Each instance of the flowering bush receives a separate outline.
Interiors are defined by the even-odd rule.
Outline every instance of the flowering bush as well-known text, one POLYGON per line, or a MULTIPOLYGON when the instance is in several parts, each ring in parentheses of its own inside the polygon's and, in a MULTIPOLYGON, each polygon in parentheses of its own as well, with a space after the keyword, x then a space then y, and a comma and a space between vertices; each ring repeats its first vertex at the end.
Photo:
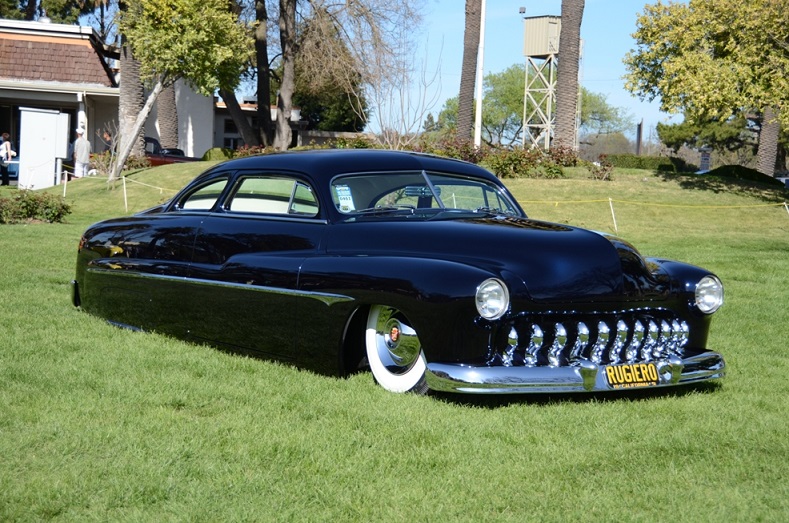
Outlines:
POLYGON ((62 222, 66 215, 71 214, 71 207, 60 197, 47 193, 38 193, 27 190, 20 190, 12 198, 0 198, 0 223, 18 223, 30 220, 41 220, 52 223, 57 222, 62 222))

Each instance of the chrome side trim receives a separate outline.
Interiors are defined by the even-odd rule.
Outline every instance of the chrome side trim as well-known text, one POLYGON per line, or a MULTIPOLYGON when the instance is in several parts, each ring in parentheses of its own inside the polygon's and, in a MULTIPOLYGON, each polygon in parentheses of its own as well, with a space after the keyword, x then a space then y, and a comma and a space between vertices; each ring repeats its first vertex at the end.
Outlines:
MULTIPOLYGON (((606 368, 610 365, 598 365, 588 360, 583 360, 572 366, 556 367, 540 367, 470 366, 461 364, 427 363, 426 379, 428 387, 435 391, 485 394, 593 392, 619 390, 610 386, 606 380, 606 368)), ((660 378, 657 384, 636 387, 640 389, 657 388, 719 379, 725 376, 725 363, 721 354, 714 352, 709 352, 681 359, 675 356, 657 362, 660 378)))
POLYGON ((89 267, 86 272, 109 275, 122 277, 195 284, 203 286, 212 286, 259 292, 271 294, 276 294, 317 300, 328 306, 338 303, 353 301, 352 297, 343 295, 318 292, 312 292, 295 289, 290 289, 231 282, 183 277, 179 277, 114 269, 108 269, 96 267, 89 267))

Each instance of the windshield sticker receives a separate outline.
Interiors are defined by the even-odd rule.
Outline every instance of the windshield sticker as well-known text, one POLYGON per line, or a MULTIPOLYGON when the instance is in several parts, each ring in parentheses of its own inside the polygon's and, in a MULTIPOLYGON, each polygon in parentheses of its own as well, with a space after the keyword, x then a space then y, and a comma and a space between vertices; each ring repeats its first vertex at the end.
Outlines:
POLYGON ((355 210, 355 208, 350 188, 346 185, 336 185, 335 189, 339 204, 339 210, 342 212, 350 212, 355 210))

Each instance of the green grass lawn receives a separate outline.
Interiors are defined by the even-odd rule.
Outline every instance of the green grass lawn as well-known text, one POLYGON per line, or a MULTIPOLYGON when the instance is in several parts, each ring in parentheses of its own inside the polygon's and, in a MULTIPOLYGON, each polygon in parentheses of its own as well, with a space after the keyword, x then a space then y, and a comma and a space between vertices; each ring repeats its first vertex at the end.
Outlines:
MULTIPOLYGON (((726 356, 730 374, 718 384, 651 393, 560 397, 528 396, 487 398, 387 394, 366 373, 343 379, 321 376, 276 363, 249 359, 155 335, 121 330, 71 307, 69 290, 81 231, 96 220, 137 211, 165 200, 207 165, 202 163, 161 167, 129 175, 125 201, 121 183, 109 188, 104 180, 89 177, 67 185, 67 199, 75 211, 64 224, 0 225, 0 521, 575 521, 785 521, 789 515, 789 361, 786 335, 789 280, 789 214, 780 203, 789 199, 785 191, 692 176, 666 176, 644 171, 616 171, 613 182, 591 181, 580 168, 561 180, 511 180, 507 182, 530 216, 613 232, 612 199, 619 234, 635 243, 645 255, 675 258, 707 267, 718 274, 726 286, 726 305, 714 318, 709 345, 726 356)), ((2 188, 0 198, 16 189, 2 188)))

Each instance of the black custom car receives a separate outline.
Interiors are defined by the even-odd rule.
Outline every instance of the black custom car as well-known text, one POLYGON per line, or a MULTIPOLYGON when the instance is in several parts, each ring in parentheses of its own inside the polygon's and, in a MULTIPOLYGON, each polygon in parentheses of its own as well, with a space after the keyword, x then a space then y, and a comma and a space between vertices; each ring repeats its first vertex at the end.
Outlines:
POLYGON ((722 378, 726 368, 721 355, 706 348, 711 316, 723 302, 722 282, 707 270, 675 261, 645 257, 620 238, 569 226, 529 219, 499 179, 474 164, 427 155, 379 150, 325 150, 250 157, 221 163, 196 178, 169 202, 133 216, 105 221, 88 228, 80 242, 73 291, 73 304, 121 326, 164 333, 262 357, 282 360, 323 373, 348 374, 368 366, 379 385, 394 392, 434 390, 479 393, 569 392, 669 386, 722 378))

